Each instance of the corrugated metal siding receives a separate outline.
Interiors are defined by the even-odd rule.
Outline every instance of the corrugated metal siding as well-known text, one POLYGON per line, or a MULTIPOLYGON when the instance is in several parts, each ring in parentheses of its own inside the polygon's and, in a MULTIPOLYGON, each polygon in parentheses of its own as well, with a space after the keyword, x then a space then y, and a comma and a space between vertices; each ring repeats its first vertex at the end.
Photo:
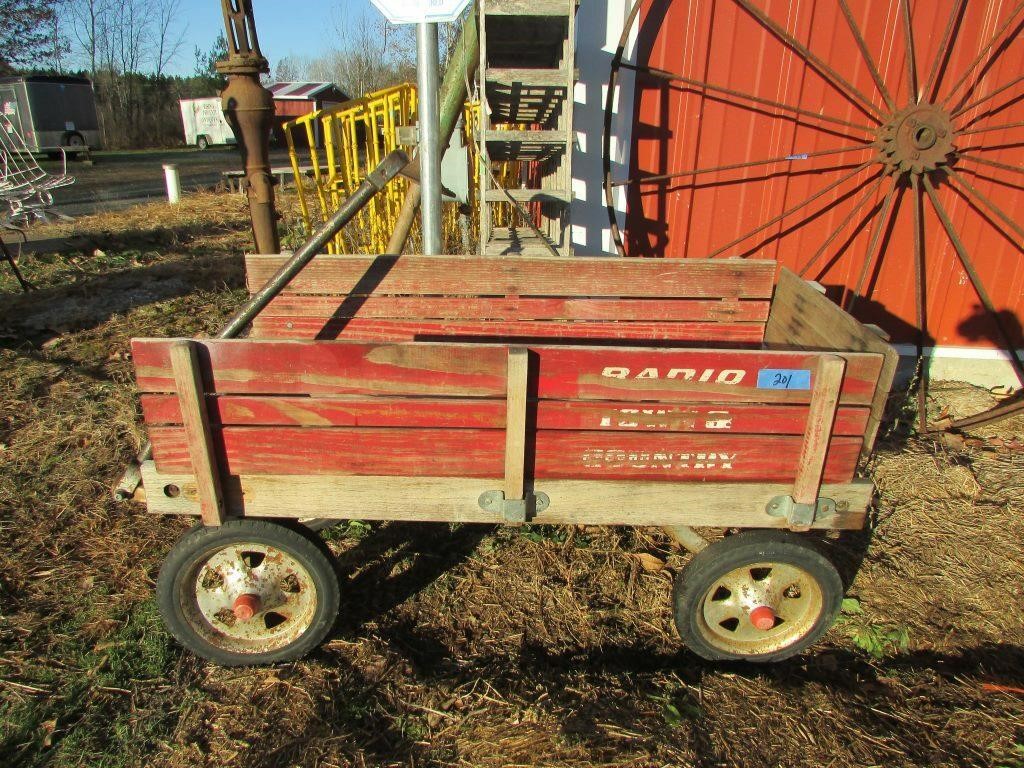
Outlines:
MULTIPOLYGON (((734 0, 653 0, 642 16, 638 63, 866 126, 875 123, 734 0)), ((633 256, 704 257, 783 213, 874 155, 871 149, 630 188, 626 251, 633 256)), ((677 83, 666 83, 638 74, 631 176, 672 172, 816 152, 854 144, 868 136, 863 130, 779 116, 780 110, 677 83)), ((990 323, 977 319, 981 306, 929 202, 924 202, 930 343, 1005 346, 990 323)), ((1019 248, 947 184, 938 192, 1006 323, 1016 329, 1014 343, 1023 346, 1019 320, 1024 312, 1024 258, 1019 248)), ((835 0, 755 0, 766 13, 885 111, 883 102, 835 0)), ((842 221, 863 193, 856 190, 881 169, 875 163, 813 204, 721 254, 775 258, 794 269, 803 266, 842 221)), ((910 190, 897 201, 898 215, 885 241, 881 267, 872 272, 870 301, 860 303, 857 314, 888 329, 898 341, 914 341, 915 318, 910 190)), ((898 107, 909 102, 900 0, 852 0, 849 4, 898 107)), ((889 180, 827 250, 823 275, 817 268, 807 275, 826 284, 834 297, 856 284, 876 217, 863 217, 883 199, 889 180)), ((968 2, 938 88, 940 100, 1012 11, 1013 2, 968 2)), ((1023 16, 1013 21, 993 65, 977 69, 970 78, 972 100, 1012 81, 1024 71, 1023 16)), ((912 2, 919 84, 927 80, 954 2, 950 0, 912 2)), ((1024 220, 1024 176, 963 161, 954 166, 1017 222, 1024 220)), ((1016 128, 957 138, 957 147, 985 145, 983 157, 1020 168, 1024 131, 1016 128)), ((1024 86, 1017 84, 972 114, 1008 103, 987 124, 1024 121, 1024 86)))

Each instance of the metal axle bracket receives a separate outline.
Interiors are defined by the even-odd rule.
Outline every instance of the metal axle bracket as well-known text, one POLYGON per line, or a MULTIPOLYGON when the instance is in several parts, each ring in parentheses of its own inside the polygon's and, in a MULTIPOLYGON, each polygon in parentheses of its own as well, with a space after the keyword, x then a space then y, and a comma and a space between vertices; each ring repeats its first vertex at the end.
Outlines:
POLYGON ((808 528, 817 520, 831 517, 836 514, 838 505, 833 499, 819 498, 815 504, 805 504, 796 502, 791 496, 775 496, 767 505, 766 510, 768 514, 774 517, 785 517, 790 527, 799 528, 808 528))
POLYGON ((505 522, 512 523, 527 523, 536 513, 545 511, 551 503, 548 495, 542 492, 528 493, 521 499, 506 499, 503 490, 491 490, 481 494, 478 500, 479 506, 486 511, 493 513, 500 514, 505 522))

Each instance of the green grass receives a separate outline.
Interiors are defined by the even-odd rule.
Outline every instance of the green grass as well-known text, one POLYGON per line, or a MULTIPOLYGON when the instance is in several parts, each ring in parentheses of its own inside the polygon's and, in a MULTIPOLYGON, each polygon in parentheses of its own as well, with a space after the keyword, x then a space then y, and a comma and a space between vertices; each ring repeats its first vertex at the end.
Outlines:
POLYGON ((0 706, 0 764, 18 768, 89 766, 93 768, 125 768, 141 764, 157 742, 169 737, 182 713, 199 699, 194 692, 185 700, 168 700, 164 685, 172 675, 176 654, 152 600, 131 607, 118 618, 116 627, 98 641, 88 639, 87 625, 101 612, 94 602, 77 616, 53 626, 51 658, 61 659, 60 667, 33 667, 24 683, 53 692, 49 695, 9 700, 0 706))
POLYGON ((855 598, 845 598, 842 603, 842 611, 835 624, 851 641, 856 647, 876 660, 882 660, 887 657, 896 656, 907 651, 910 643, 909 629, 901 624, 883 623, 872 621, 865 613, 859 600, 855 598))

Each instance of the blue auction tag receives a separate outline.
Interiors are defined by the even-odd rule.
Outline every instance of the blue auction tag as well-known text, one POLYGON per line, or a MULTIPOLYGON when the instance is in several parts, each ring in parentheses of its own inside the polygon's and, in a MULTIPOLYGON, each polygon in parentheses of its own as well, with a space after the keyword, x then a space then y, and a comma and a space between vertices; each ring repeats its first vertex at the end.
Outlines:
POLYGON ((801 390, 811 390, 811 371, 806 369, 763 369, 758 372, 757 388, 766 389, 801 390))

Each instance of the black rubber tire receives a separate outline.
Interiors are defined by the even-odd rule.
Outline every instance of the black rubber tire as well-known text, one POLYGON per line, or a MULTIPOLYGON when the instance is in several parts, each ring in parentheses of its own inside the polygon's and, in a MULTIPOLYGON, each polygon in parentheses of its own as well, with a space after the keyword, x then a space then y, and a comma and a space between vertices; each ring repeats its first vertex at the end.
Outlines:
POLYGON ((843 597, 843 585, 838 571, 812 540, 786 531, 750 530, 717 541, 694 556, 676 576, 673 593, 674 619, 678 633, 688 648, 702 658, 712 661, 744 661, 756 663, 778 662, 793 656, 815 643, 831 626, 840 610, 843 597), (704 598, 717 580, 735 569, 761 562, 779 562, 797 566, 813 578, 821 592, 821 609, 810 629, 789 645, 771 652, 758 654, 735 653, 713 644, 700 629, 704 598))
POLYGON ((65 143, 66 146, 73 149, 85 149, 85 141, 83 136, 78 133, 72 133, 67 136, 65 143))
POLYGON ((158 606, 167 628, 180 643, 197 655, 222 666, 263 665, 297 660, 317 648, 329 634, 338 617, 340 598, 340 580, 334 557, 320 538, 298 526, 291 526, 263 520, 231 520, 218 527, 196 526, 181 537, 169 553, 161 568, 157 581, 156 592, 158 606), (210 642, 195 630, 182 611, 182 599, 188 599, 187 577, 197 565, 217 550, 236 542, 253 542, 281 549, 297 560, 308 571, 316 590, 316 605, 309 626, 302 635, 286 645, 268 652, 239 652, 222 648, 210 642))
POLYGON ((196 143, 197 148, 201 151, 207 150, 210 145, 209 141, 206 136, 198 136, 196 143))

